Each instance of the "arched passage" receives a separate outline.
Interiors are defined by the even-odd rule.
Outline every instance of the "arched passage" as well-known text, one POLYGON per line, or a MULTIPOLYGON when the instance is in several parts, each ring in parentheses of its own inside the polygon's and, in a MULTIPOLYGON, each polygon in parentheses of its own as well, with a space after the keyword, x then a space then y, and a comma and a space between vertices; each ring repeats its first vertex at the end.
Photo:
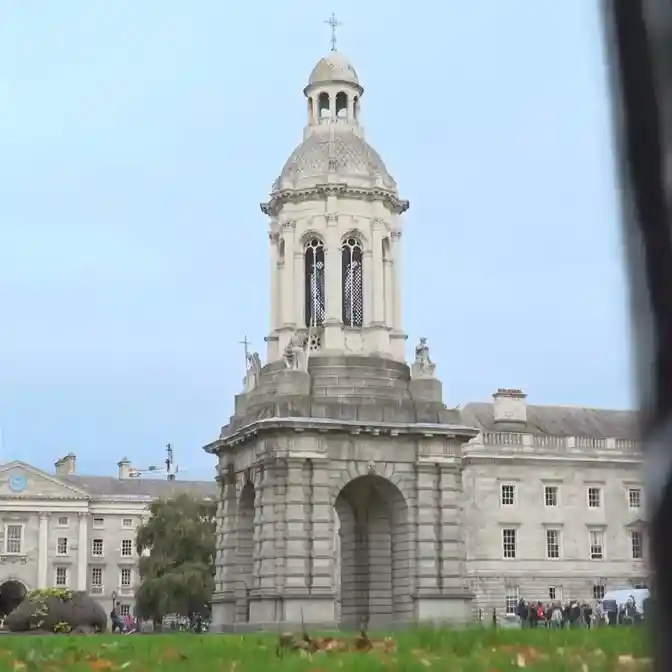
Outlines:
POLYGON ((254 528, 254 509, 255 489, 253 483, 248 481, 243 488, 239 499, 236 552, 238 575, 236 594, 236 621, 241 622, 248 622, 250 615, 250 603, 249 596, 252 588, 253 574, 254 528))
POLYGON ((349 482, 336 497, 335 506, 339 521, 340 569, 340 617, 341 627, 349 629, 376 628, 411 620, 413 608, 410 591, 410 554, 411 550, 407 504, 400 490, 388 480, 376 475, 366 475, 349 482))
POLYGON ((15 580, 10 580, 0 584, 0 618, 3 618, 9 614, 23 601, 26 596, 27 592, 25 585, 19 581, 15 580))

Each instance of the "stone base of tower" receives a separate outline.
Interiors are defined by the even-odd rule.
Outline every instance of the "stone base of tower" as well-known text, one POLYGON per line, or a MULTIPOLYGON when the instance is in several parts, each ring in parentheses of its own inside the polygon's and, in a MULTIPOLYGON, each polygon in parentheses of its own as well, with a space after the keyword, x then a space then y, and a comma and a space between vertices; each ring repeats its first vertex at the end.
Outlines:
POLYGON ((382 357, 322 355, 310 357, 308 371, 292 371, 279 361, 263 367, 253 390, 236 398, 236 412, 218 440, 205 449, 218 455, 221 492, 218 519, 216 571, 212 621, 213 631, 300 629, 302 620, 309 629, 399 629, 422 621, 463 623, 471 617, 471 596, 465 589, 465 550, 462 535, 462 497, 461 446, 478 432, 460 424, 459 413, 443 405, 439 380, 411 380, 408 365, 382 357))

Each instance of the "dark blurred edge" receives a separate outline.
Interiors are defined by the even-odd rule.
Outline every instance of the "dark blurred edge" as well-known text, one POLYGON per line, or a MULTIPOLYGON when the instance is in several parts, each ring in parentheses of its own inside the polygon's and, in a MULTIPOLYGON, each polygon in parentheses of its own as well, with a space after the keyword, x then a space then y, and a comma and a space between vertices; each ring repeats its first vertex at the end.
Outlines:
POLYGON ((655 617, 650 620, 656 644, 656 669, 667 672, 672 670, 672 537, 672 482, 670 468, 672 461, 672 232, 670 225, 670 194, 666 192, 665 157, 672 154, 670 135, 672 128, 672 0, 602 0, 609 55, 620 186, 622 195, 623 225, 628 257, 632 322, 642 414, 642 427, 646 456, 645 479, 654 587, 655 617))

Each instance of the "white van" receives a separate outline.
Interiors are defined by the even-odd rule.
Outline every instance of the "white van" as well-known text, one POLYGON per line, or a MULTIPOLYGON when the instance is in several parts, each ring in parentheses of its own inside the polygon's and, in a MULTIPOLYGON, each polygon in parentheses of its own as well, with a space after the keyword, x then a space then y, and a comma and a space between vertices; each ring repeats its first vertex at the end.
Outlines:
POLYGON ((643 604, 646 599, 650 597, 650 591, 647 589, 620 588, 606 592, 602 600, 602 606, 605 611, 613 611, 614 602, 617 608, 625 605, 630 597, 634 598, 637 609, 640 614, 643 614, 644 608, 643 604))

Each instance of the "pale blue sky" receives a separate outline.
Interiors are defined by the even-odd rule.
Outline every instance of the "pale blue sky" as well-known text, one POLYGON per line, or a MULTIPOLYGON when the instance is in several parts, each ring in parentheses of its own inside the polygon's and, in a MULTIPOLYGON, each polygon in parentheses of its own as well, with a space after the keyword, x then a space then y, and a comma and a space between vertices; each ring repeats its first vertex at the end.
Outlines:
POLYGON ((487 399, 497 387, 523 387, 531 402, 626 407, 632 403, 622 252, 617 222, 607 93, 597 1, 486 0, 400 3, 345 0, 229 3, 222 0, 7 0, 0 5, 0 417, 4 440, 1 460, 19 458, 51 470, 55 459, 71 450, 78 455, 80 472, 113 473, 125 453, 138 465, 163 458, 163 445, 173 441, 184 477, 211 477, 212 459, 200 449, 229 417, 245 368, 239 340, 247 333, 261 353, 267 326, 267 223, 258 206, 301 135, 305 110, 302 89, 315 62, 329 50, 329 28, 321 22, 334 10, 343 22, 338 45, 355 65, 366 92, 361 104, 369 141, 381 154, 412 207, 404 219, 404 315, 410 345, 427 335, 449 405, 487 399))

